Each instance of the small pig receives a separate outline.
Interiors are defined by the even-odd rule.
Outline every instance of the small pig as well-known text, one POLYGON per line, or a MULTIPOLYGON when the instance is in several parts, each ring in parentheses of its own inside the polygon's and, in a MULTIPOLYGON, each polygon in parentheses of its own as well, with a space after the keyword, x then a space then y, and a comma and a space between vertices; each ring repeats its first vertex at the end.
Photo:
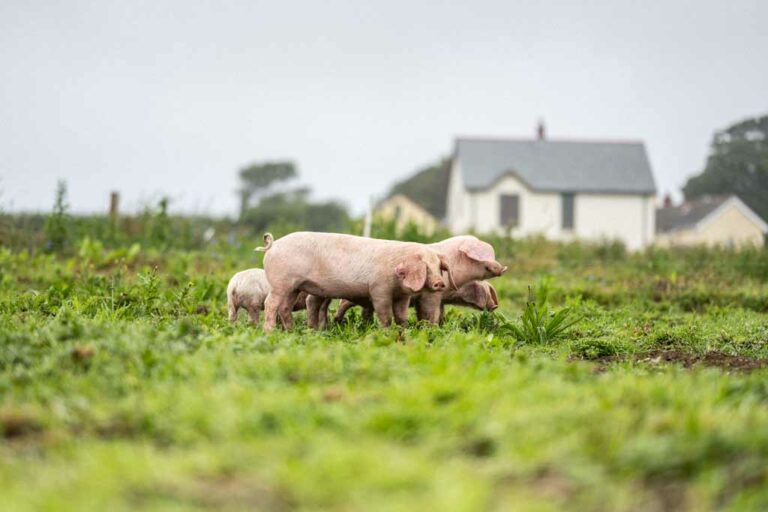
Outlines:
MULTIPOLYGON (((460 288, 468 282, 482 280, 500 276, 508 269, 495 260, 495 253, 493 248, 490 244, 470 235, 461 235, 428 245, 446 259, 447 264, 451 267, 456 285, 460 288)), ((446 290, 428 291, 420 295, 417 305, 417 319, 422 320, 427 320, 432 323, 436 323, 440 321, 442 309, 441 305, 445 302, 443 298, 446 290)))
MULTIPOLYGON (((266 299, 271 290, 263 269, 253 268, 236 273, 229 282, 227 289, 229 322, 236 322, 240 307, 248 312, 252 324, 259 324, 259 311, 264 309, 266 299)), ((293 307, 294 311, 305 309, 307 294, 301 293, 297 297, 293 307)))
POLYGON ((311 232, 295 232, 275 241, 270 233, 264 235, 266 246, 256 249, 265 252, 264 268, 272 289, 265 303, 265 330, 274 329, 278 315, 286 329, 292 328, 291 308, 299 292, 305 292, 321 298, 369 299, 383 327, 390 326, 393 316, 398 323, 406 322, 410 296, 424 290, 439 291, 447 287, 441 273, 447 271, 449 283, 455 287, 446 259, 427 245, 416 243, 374 239, 342 234, 311 232))
POLYGON ((469 307, 482 311, 493 311, 498 308, 499 303, 497 294, 495 289, 491 284, 486 281, 472 281, 456 290, 450 290, 443 293, 440 308, 440 313, 439 322, 442 323, 444 316, 444 305, 453 305, 469 307))
MULTIPOLYGON (((495 288, 489 283, 485 281, 472 281, 462 286, 457 290, 448 290, 442 293, 439 321, 443 322, 445 305, 453 305, 469 307, 482 311, 494 311, 498 306, 498 298, 495 288)), ((335 322, 341 322, 347 310, 360 304, 363 308, 363 320, 369 320, 372 315, 370 302, 342 300, 340 303, 334 318, 335 322)), ((421 297, 414 297, 411 302, 411 307, 417 308, 421 297)))

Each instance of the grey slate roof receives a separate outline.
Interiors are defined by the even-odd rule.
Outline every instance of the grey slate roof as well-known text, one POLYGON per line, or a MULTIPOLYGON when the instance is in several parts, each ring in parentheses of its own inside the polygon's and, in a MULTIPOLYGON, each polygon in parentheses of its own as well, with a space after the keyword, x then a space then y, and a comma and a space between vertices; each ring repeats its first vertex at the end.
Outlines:
POLYGON ((661 233, 677 230, 692 228, 732 197, 723 195, 725 196, 704 196, 696 200, 690 201, 675 207, 665 207, 656 210, 656 232, 661 233))
POLYGON ((460 138, 456 140, 454 156, 460 164, 464 185, 471 190, 485 189, 491 186, 501 177, 510 173, 515 175, 533 190, 555 192, 590 192, 644 194, 655 194, 656 188, 643 142, 619 142, 497 139, 460 138))

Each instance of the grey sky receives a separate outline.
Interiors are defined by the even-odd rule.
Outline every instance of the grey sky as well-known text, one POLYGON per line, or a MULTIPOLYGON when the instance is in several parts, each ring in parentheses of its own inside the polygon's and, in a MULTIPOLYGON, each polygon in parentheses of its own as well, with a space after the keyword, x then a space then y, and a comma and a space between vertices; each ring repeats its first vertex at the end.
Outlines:
POLYGON ((449 152, 455 135, 532 136, 537 118, 544 117, 551 137, 641 139, 646 142, 659 191, 677 190, 687 176, 702 169, 712 131, 742 118, 768 112, 768 1, 560 2, 477 1, 467 2, 407 1, 187 1, 147 2, 2 0, 0 8, 0 206, 14 210, 49 210, 57 178, 66 178, 75 211, 105 210, 110 189, 120 190, 128 209, 166 193, 173 197, 172 209, 227 214, 236 211, 236 169, 253 160, 292 158, 298 163, 302 181, 314 188, 317 197, 338 197, 359 212, 370 195, 381 195, 397 179, 449 152))

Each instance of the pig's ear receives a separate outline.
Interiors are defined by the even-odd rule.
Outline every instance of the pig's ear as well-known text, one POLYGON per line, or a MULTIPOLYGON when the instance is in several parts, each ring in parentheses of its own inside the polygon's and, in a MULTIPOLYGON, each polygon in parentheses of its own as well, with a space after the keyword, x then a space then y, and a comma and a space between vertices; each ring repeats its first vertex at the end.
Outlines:
POLYGON ((479 240, 472 240, 466 242, 460 246, 459 251, 472 260, 484 262, 490 261, 494 261, 495 258, 492 246, 479 240))
POLYGON ((497 308, 499 304, 498 299, 497 293, 494 287, 490 283, 486 283, 486 285, 490 294, 491 298, 491 303, 493 307, 493 309, 497 308))
POLYGON ((397 277, 402 280, 404 286, 414 293, 421 291, 424 287, 426 283, 427 273, 426 263, 419 258, 413 257, 406 260, 398 264, 395 270, 397 277))
POLYGON ((449 283, 454 290, 459 290, 454 280, 452 272, 449 264, 447 258, 443 255, 439 255, 440 264, 440 268, 441 272, 444 271, 447 273, 449 283))
POLYGON ((460 296, 464 302, 481 310, 485 309, 486 301, 486 293, 481 283, 476 281, 473 281, 461 287, 459 291, 460 296))

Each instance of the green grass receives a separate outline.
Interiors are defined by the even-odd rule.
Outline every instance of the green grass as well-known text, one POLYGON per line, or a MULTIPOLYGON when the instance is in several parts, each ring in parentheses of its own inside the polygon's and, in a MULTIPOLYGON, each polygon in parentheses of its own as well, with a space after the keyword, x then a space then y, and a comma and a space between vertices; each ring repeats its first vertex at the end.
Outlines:
POLYGON ((558 246, 534 240, 502 249, 509 273, 494 282, 501 300, 500 315, 449 308, 446 325, 438 329, 412 322, 406 330, 363 325, 354 311, 348 324, 320 333, 306 330, 302 312, 295 332, 264 334, 242 320, 235 326, 226 322, 224 289, 231 273, 255 264, 248 251, 158 252, 134 247, 115 252, 90 242, 69 258, 0 250, 0 507, 4 510, 541 510, 764 510, 768 508, 768 369, 758 367, 768 355, 768 291, 764 251, 746 255, 719 251, 653 252, 633 256, 613 247, 558 246), (525 311, 528 285, 547 282, 552 311, 566 307, 582 320, 555 340, 540 344, 514 335, 504 319, 515 322, 525 311))

